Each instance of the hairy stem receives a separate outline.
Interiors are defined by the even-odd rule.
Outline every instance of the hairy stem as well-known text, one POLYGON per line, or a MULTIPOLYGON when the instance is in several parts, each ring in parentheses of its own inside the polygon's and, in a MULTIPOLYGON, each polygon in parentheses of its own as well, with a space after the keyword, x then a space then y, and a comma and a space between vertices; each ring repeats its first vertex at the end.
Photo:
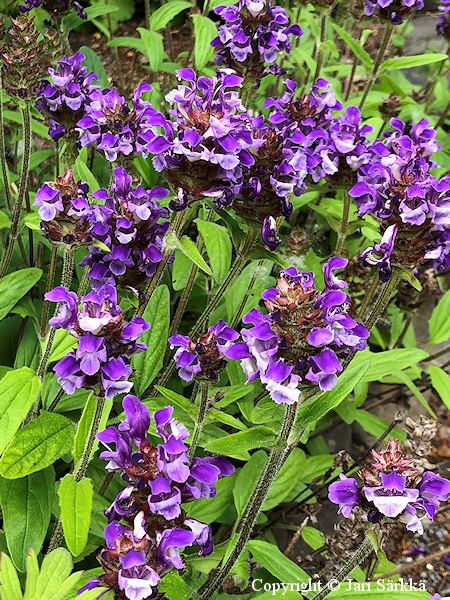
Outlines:
POLYGON ((394 26, 390 23, 388 23, 385 32, 384 37, 371 74, 367 83, 365 87, 364 91, 359 107, 361 111, 363 110, 365 103, 370 92, 378 76, 378 72, 382 62, 390 41, 392 34, 394 30, 394 26))
POLYGON ((264 263, 264 259, 260 259, 256 268, 248 285, 248 288, 235 314, 235 316, 231 325, 231 328, 234 329, 238 326, 239 323, 252 289, 255 284, 258 277, 261 269, 264 263))
POLYGON ((348 222, 350 207, 350 197, 347 191, 342 191, 342 195, 343 207, 342 217, 335 250, 335 255, 340 255, 344 246, 345 240, 346 239, 348 222))
POLYGON ((326 29, 328 12, 324 12, 321 17, 320 26, 320 36, 316 47, 317 59, 316 68, 313 79, 313 85, 319 77, 323 62, 323 55, 324 53, 323 49, 323 45, 325 41, 326 35, 326 29))
POLYGON ((390 279, 384 286, 379 297, 376 302, 367 320, 364 324, 366 328, 370 331, 378 319, 385 309, 401 278, 401 271, 394 268, 390 279))
MULTIPOLYGON (((57 247, 53 245, 52 249, 49 269, 46 290, 47 293, 50 292, 53 287, 54 278, 57 252, 57 247)), ((49 301, 45 299, 43 309, 41 323, 40 335, 41 339, 45 338, 46 334, 47 326, 47 321, 49 305, 49 301)))
POLYGON ((13 210, 12 209, 11 192, 9 185, 8 173, 6 157, 5 132, 3 115, 2 82, 2 71, 0 67, 0 158, 2 170, 2 174, 6 203, 9 211, 13 210))
POLYGON ((364 301, 361 306, 358 315, 358 320, 361 321, 365 315, 368 308, 378 287, 379 281, 378 273, 374 277, 370 288, 364 299, 364 301))
POLYGON ((23 203, 28 185, 29 164, 31 152, 31 120, 30 105, 27 101, 22 108, 23 130, 24 149, 22 167, 19 185, 18 197, 13 209, 11 220, 11 229, 6 244, 0 267, 0 278, 6 274, 10 263, 13 252, 15 242, 18 236, 19 228, 19 222, 23 203))
POLYGON ((197 418, 195 424, 194 430, 190 444, 189 449, 188 456, 191 461, 195 454, 195 452, 201 433, 208 410, 209 406, 208 396, 209 390, 209 382, 203 380, 200 384, 200 401, 197 418))
MULTIPOLYGON (((434 94, 438 79, 442 74, 447 63, 447 60, 441 61, 437 72, 432 79, 430 89, 429 89, 425 106, 425 113, 428 113, 433 100, 434 94)), ((446 51, 447 56, 450 50, 450 44, 446 51)))
MULTIPOLYGON (((91 458, 92 451, 99 428, 105 405, 105 399, 98 397, 96 406, 90 427, 89 434, 84 447, 82 455, 78 464, 72 472, 75 482, 79 482, 84 477, 91 458)), ((55 526, 49 545, 47 552, 48 553, 60 546, 63 535, 63 529, 61 519, 57 519, 55 526)))
POLYGON ((286 412, 279 436, 279 444, 272 449, 260 477, 253 494, 243 514, 237 523, 235 529, 235 537, 237 537, 225 563, 219 568, 217 573, 212 577, 211 581, 206 583, 201 590, 202 594, 202 600, 208 600, 220 586, 239 557, 249 539, 261 509, 273 482, 295 445, 285 446, 294 426, 298 403, 286 406, 286 412))

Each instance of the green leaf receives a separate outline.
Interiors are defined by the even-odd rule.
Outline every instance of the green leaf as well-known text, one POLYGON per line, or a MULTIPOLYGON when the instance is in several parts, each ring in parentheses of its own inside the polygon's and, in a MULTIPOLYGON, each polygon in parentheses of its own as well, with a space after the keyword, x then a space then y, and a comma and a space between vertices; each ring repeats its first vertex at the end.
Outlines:
POLYGON ((212 12, 216 7, 221 6, 232 5, 237 4, 238 0, 210 0, 208 4, 208 12, 212 12))
POLYGON ((87 543, 92 505, 93 490, 92 483, 89 479, 85 478, 78 482, 75 481, 72 474, 67 474, 61 481, 58 492, 61 511, 61 516, 65 539, 69 550, 75 556, 79 555, 82 551, 87 543))
POLYGON ((436 414, 432 409, 424 396, 417 387, 409 376, 404 371, 400 371, 394 374, 409 388, 409 389, 416 397, 422 405, 427 411, 431 416, 432 418, 436 419, 438 418, 436 414))
POLYGON ((351 582, 347 580, 341 584, 338 590, 334 591, 327 595, 327 599, 352 600, 400 600, 428 600, 430 596, 429 592, 419 590, 415 591, 411 591, 407 588, 402 590, 399 585, 388 580, 382 579, 372 582, 366 582, 358 587, 358 583, 354 581, 351 582))
POLYGON ((215 484, 217 492, 215 498, 200 498, 191 502, 185 506, 188 512, 189 516, 205 523, 212 523, 218 520, 223 513, 233 504, 233 495, 235 487, 236 476, 234 473, 232 476, 220 478, 215 484))
POLYGON ((324 534, 316 528, 308 526, 305 526, 302 531, 302 537, 305 542, 315 550, 321 547, 325 544, 326 539, 324 534))
POLYGON ((262 507, 262 511, 270 510, 284 501, 295 486, 299 478, 299 474, 304 456, 304 452, 298 448, 294 448, 286 461, 277 475, 275 480, 272 485, 262 507))
POLYGON ((0 229, 3 229, 8 228, 11 226, 11 222, 8 215, 3 211, 0 211, 0 229))
POLYGON ((450 377, 443 369, 439 367, 434 365, 429 365, 428 372, 431 378, 432 385, 439 395, 441 399, 448 409, 450 410, 450 377))
POLYGON ((70 554, 65 548, 57 548, 45 556, 41 566, 41 570, 38 579, 36 589, 36 597, 40 600, 64 600, 66 596, 81 578, 82 572, 75 573, 69 576, 73 567, 73 562, 70 554))
POLYGON ((24 600, 31 600, 35 597, 36 589, 39 573, 39 565, 36 554, 31 547, 26 560, 26 571, 27 575, 26 580, 26 584, 24 596, 24 600))
POLYGON ((74 172, 75 178, 87 183, 89 186, 89 192, 92 193, 98 191, 101 187, 97 181, 95 177, 85 163, 78 157, 75 162, 74 168, 74 172))
POLYGON ((158 592, 162 592, 164 596, 170 600, 187 600, 192 597, 192 590, 177 571, 171 571, 165 575, 160 584, 158 584, 158 592))
POLYGON ((42 275, 42 270, 38 268, 28 268, 13 272, 0 279, 0 321, 4 318, 24 295, 39 281, 42 275))
POLYGON ((179 0, 175 0, 161 6, 150 16, 150 30, 155 31, 165 28, 168 23, 177 15, 184 10, 189 10, 192 6, 191 2, 179 0))
POLYGON ((236 484, 233 490, 234 503, 239 517, 241 517, 255 490, 255 488, 267 459, 267 454, 262 449, 253 454, 251 458, 242 468, 237 475, 236 484))
MULTIPOLYGON (((373 414, 359 408, 355 413, 355 420, 362 426, 365 431, 378 438, 382 436, 386 431, 389 425, 386 421, 373 414)), ((401 441, 405 441, 407 436, 406 436, 405 432, 396 427, 388 434, 388 438, 396 438, 401 441)))
POLYGON ((97 53, 93 51, 90 47, 85 46, 81 46, 80 51, 85 55, 85 59, 83 60, 83 64, 88 70, 88 72, 94 72, 97 76, 99 80, 98 83, 104 88, 109 87, 109 80, 106 71, 102 62, 100 58, 97 53))
MULTIPOLYGON (((31 122, 32 128, 32 132, 47 140, 52 140, 48 133, 48 128, 44 124, 32 117, 31 122)), ((23 122, 21 114, 17 112, 9 110, 4 110, 3 115, 6 120, 10 120, 22 126, 22 122, 23 122)))
POLYGON ((352 392, 354 388, 362 379, 364 375, 368 370, 371 364, 371 360, 367 360, 355 365, 351 366, 344 371, 339 377, 336 385, 332 390, 324 392, 300 405, 297 412, 296 421, 303 426, 317 422, 327 413, 339 404, 352 392))
POLYGON ((226 277, 229 273, 231 264, 232 252, 232 243, 227 229, 219 224, 198 219, 194 220, 204 240, 212 271, 214 278, 216 284, 220 284, 226 277))
POLYGON ((6 553, 1 553, 0 562, 0 595, 3 600, 23 600, 19 577, 12 561, 6 553))
POLYGON ((149 387, 162 367, 167 344, 167 340, 170 326, 170 294, 166 285, 160 285, 154 291, 144 312, 143 317, 150 325, 150 329, 142 333, 140 340, 146 344, 149 349, 145 352, 135 355, 132 359, 131 365, 135 372, 133 379, 137 394, 140 395, 149 387))
POLYGON ((119 36, 107 42, 107 47, 127 47, 135 49, 145 55, 146 53, 146 46, 144 41, 145 40, 129 36, 119 36))
POLYGON ((55 493, 55 475, 53 467, 49 467, 38 473, 34 473, 23 478, 14 480, 0 479, 0 495, 3 514, 4 526, 10 556, 19 571, 24 571, 27 557, 30 547, 38 554, 45 538, 50 520, 53 501, 55 493))
POLYGON ((258 540, 250 540, 247 544, 248 548, 256 561, 258 562, 274 576, 282 582, 295 582, 304 583, 309 581, 309 575, 302 569, 288 558, 274 545, 264 541, 258 540))
POLYGON ((0 474, 4 477, 10 479, 16 479, 46 468, 71 449, 74 436, 74 429, 70 421, 62 415, 44 412, 38 418, 30 422, 16 433, 0 460, 0 474))
POLYGON ((32 370, 26 367, 21 368, 7 373, 0 381, 0 455, 11 440, 25 418, 33 404, 37 400, 41 385, 40 379, 36 376, 32 370))
POLYGON ((193 241, 187 236, 183 236, 178 243, 180 250, 195 264, 202 270, 209 275, 214 276, 210 268, 201 255, 193 241))
MULTIPOLYGON (((77 345, 77 339, 73 336, 66 330, 58 329, 56 331, 54 341, 52 347, 51 353, 49 359, 49 363, 61 360, 64 357, 77 345)), ((42 342, 42 351, 45 348, 47 340, 42 342)))
POLYGON ((73 11, 66 16, 62 21, 62 27, 64 32, 67 33, 83 24, 96 18, 100 16, 109 14, 117 11, 118 7, 107 5, 102 6, 91 6, 85 9, 87 16, 86 20, 81 18, 76 11, 73 11))
POLYGON ((185 412, 189 419, 193 421, 197 420, 197 408, 188 400, 183 396, 173 391, 163 387, 156 385, 155 387, 159 393, 161 393, 169 402, 173 404, 180 409, 185 412))
MULTIPOLYGON (((95 395, 91 393, 85 405, 74 437, 73 454, 75 462, 77 462, 81 459, 85 446, 87 438, 88 439, 94 415, 98 401, 95 395)), ((105 404, 99 425, 97 430, 101 431, 106 428, 107 419, 112 408, 112 399, 107 399, 105 404)), ((95 439, 88 461, 89 462, 97 449, 99 444, 98 440, 95 439)))
POLYGON ((220 454, 224 454, 228 456, 234 456, 241 453, 255 448, 271 446, 275 444, 277 440, 277 435, 275 431, 268 427, 258 426, 212 441, 205 446, 206 451, 220 454))
POLYGON ((447 341, 450 337, 450 321, 449 317, 450 311, 450 291, 449 289, 439 301, 433 312, 429 321, 430 341, 432 344, 436 344, 447 341))
POLYGON ((351 363, 351 366, 356 365, 368 359, 369 359, 371 364, 370 368, 361 379, 361 383, 379 380, 386 376, 414 365, 428 357, 428 353, 423 350, 411 348, 405 348, 403 349, 396 349, 375 353, 365 350, 356 354, 351 363))
POLYGON ((158 72, 165 56, 163 40, 162 35, 153 31, 140 27, 137 28, 140 34, 145 47, 145 54, 147 55, 151 69, 154 73, 158 72))
POLYGON ((196 69, 200 71, 206 66, 208 62, 212 60, 214 56, 214 48, 211 47, 210 43, 217 35, 217 27, 214 22, 207 17, 199 14, 193 14, 192 17, 194 24, 194 36, 195 40, 194 53, 194 60, 196 69))
POLYGON ((442 61, 448 59, 447 54, 433 54, 429 54, 395 57, 387 59, 380 67, 379 74, 380 75, 389 71, 422 66, 442 61))
POLYGON ((248 429, 246 425, 244 424, 238 419, 229 414, 215 409, 211 409, 208 414, 205 420, 205 424, 217 422, 227 425, 241 431, 248 429))
POLYGON ((359 58, 365 67, 367 71, 371 70, 373 66, 373 61, 368 52, 364 50, 359 41, 353 38, 351 34, 344 29, 335 24, 331 24, 333 28, 349 48, 352 50, 353 54, 359 58))
POLYGON ((190 276, 191 268, 193 266, 191 260, 184 254, 180 250, 176 250, 174 254, 174 261, 172 265, 172 286, 175 291, 179 291, 185 288, 190 276))

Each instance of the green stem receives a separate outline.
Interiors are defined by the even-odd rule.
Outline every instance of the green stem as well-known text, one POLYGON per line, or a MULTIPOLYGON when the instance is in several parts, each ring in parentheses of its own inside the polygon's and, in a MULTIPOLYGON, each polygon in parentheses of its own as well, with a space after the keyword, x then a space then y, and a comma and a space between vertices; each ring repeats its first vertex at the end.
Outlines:
MULTIPOLYGON (((57 252, 57 247, 53 245, 52 249, 49 269, 46 290, 47 293, 50 292, 53 287, 54 278, 57 252)), ((43 309, 41 323, 40 335, 41 339, 44 339, 46 335, 47 325, 47 321, 49 305, 49 301, 45 299, 43 309)))
POLYGON ((3 101, 2 92, 3 88, 2 83, 2 70, 0 66, 0 157, 2 169, 2 173, 6 203, 9 211, 13 210, 12 209, 11 191, 9 185, 8 173, 6 157, 5 133, 3 114, 3 101))
POLYGON ((317 59, 316 68, 313 80, 313 85, 319 77, 323 62, 323 45, 325 41, 326 35, 326 28, 328 12, 327 11, 322 14, 321 18, 320 27, 320 35, 317 46, 317 59))
POLYGON ((342 191, 342 195, 343 207, 342 217, 340 225, 335 252, 336 255, 340 255, 344 246, 345 240, 346 239, 348 222, 350 207, 350 197, 347 191, 342 191))
POLYGON ((372 283, 361 307, 358 314, 358 320, 361 321, 365 315, 367 310, 378 287, 379 281, 378 273, 373 277, 372 283))
POLYGON ((363 110, 365 103, 370 92, 378 76, 378 72, 382 62, 393 32, 395 27, 390 23, 388 23, 385 32, 379 52, 371 74, 367 83, 364 90, 363 96, 360 103, 359 107, 361 111, 363 110))
POLYGON ((239 323, 252 289, 255 284, 258 277, 260 273, 260 270, 264 263, 264 259, 261 259, 258 264, 254 272, 250 281, 246 292, 235 314, 235 316, 231 325, 231 328, 234 329, 238 326, 239 323))
MULTIPOLYGON (((73 275, 74 248, 70 246, 66 248, 64 252, 61 285, 69 290, 73 275)), ((37 372, 37 375, 42 379, 44 378, 54 339, 57 329, 51 328, 47 342, 41 358, 37 372)), ((59 307, 59 303, 55 310, 55 315, 58 311, 59 307)))
POLYGON ((444 110, 441 115, 435 127, 435 129, 439 129, 438 128, 443 126, 447 118, 448 114, 450 110, 450 102, 449 102, 444 110))
MULTIPOLYGON (((97 398, 97 402, 91 424, 88 437, 85 444, 82 455, 78 464, 74 469, 72 474, 75 482, 81 481, 85 475, 90 461, 93 448, 99 428, 105 405, 105 398, 97 398)), ((48 553, 60 546, 63 535, 63 529, 61 519, 58 519, 55 526, 49 545, 47 552, 48 553)))
POLYGON ((196 448, 199 440, 206 416, 208 411, 209 403, 208 395, 209 391, 209 382, 205 381, 201 381, 200 386, 201 393, 200 396, 200 401, 198 413, 191 442, 190 443, 188 454, 189 459, 193 460, 191 459, 194 457, 196 448))
POLYGON ((353 556, 345 565, 341 570, 332 580, 332 587, 329 587, 330 582, 318 593, 310 600, 321 600, 324 598, 335 589, 335 581, 343 582, 355 567, 362 563, 365 558, 373 551, 373 545, 369 538, 366 537, 358 548, 353 556))
POLYGON ((412 322, 413 318, 413 314, 411 314, 406 317, 404 325, 401 332, 394 345, 393 348, 398 348, 402 345, 403 341, 412 322))
POLYGON ((290 453, 297 444, 286 445, 294 426, 298 403, 286 406, 286 412, 279 436, 279 444, 271 450, 254 492, 243 514, 236 525, 234 537, 237 538, 232 549, 229 553, 228 558, 211 580, 205 584, 202 595, 202 600, 209 600, 224 580, 239 557, 249 539, 261 509, 273 482, 290 453))
POLYGON ((151 13, 150 0, 144 0, 145 10, 145 19, 146 27, 149 31, 150 29, 150 21, 151 13))
MULTIPOLYGON (((430 88, 427 97, 427 99, 424 110, 427 114, 433 100, 434 93, 437 83, 438 79, 441 75, 448 60, 444 60, 440 62, 438 70, 436 74, 432 79, 430 88)), ((448 56, 450 49, 450 45, 449 45, 446 52, 448 56)))
POLYGON ((31 152, 31 121, 30 104, 27 102, 22 108, 24 150, 22 168, 20 178, 18 197, 13 210, 11 221, 11 228, 0 267, 0 278, 6 274, 10 263, 13 252, 15 242, 18 236, 20 215, 27 188, 28 182, 29 164, 31 152))
POLYGON ((345 101, 347 101, 348 100, 351 93, 352 88, 354 79, 359 61, 358 57, 355 54, 354 57, 351 73, 348 82, 345 97, 345 101))
POLYGON ((387 283, 384 286, 367 320, 364 324, 366 328, 370 331, 380 316, 384 311, 401 278, 401 270, 394 268, 391 277, 387 283))

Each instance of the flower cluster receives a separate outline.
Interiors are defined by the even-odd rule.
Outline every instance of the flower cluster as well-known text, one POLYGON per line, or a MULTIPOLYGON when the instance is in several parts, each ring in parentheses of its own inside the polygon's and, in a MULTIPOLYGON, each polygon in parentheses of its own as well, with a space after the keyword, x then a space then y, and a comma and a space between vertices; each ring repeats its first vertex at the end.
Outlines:
POLYGON ((391 23, 394 25, 399 25, 416 10, 421 10, 424 6, 424 0, 365 0, 365 14, 368 16, 377 15, 380 19, 391 23))
POLYGON ((35 8, 41 7, 49 13, 53 19, 57 19, 67 13, 74 7, 80 18, 86 19, 87 15, 82 5, 77 0, 25 0, 25 4, 19 4, 18 7, 21 13, 25 13, 35 8))
POLYGON ((245 344, 236 344, 236 356, 232 348, 227 352, 230 358, 243 358, 241 363, 249 381, 259 378, 265 386, 273 400, 278 403, 293 403, 299 401, 302 387, 317 386, 322 390, 331 390, 337 382, 337 375, 343 368, 341 363, 351 351, 365 349, 369 331, 349 316, 350 298, 343 290, 348 285, 336 277, 333 271, 346 265, 347 259, 333 257, 323 268, 325 279, 325 290, 321 294, 315 287, 313 273, 298 273, 294 266, 282 271, 276 287, 265 291, 262 296, 269 314, 264 314, 258 309, 252 309, 243 319, 243 323, 253 325, 248 329, 242 329, 241 334, 245 344))
POLYGON ((94 90, 90 95, 89 102, 85 106, 85 116, 78 121, 77 128, 79 135, 79 144, 83 147, 94 145, 98 150, 102 150, 109 161, 115 161, 120 153, 128 157, 135 153, 139 153, 145 158, 150 153, 156 153, 165 150, 169 145, 163 136, 158 134, 159 126, 165 125, 165 119, 149 102, 142 99, 142 94, 153 89, 149 84, 143 83, 134 92, 131 108, 115 89, 94 90))
POLYGON ((37 191, 34 205, 39 207, 38 212, 42 220, 41 227, 46 237, 53 243, 59 243, 72 245, 87 244, 94 240, 90 230, 89 216, 90 212, 90 206, 87 196, 89 189, 88 184, 80 181, 75 181, 72 170, 67 169, 62 177, 57 177, 55 182, 47 182, 37 191))
POLYGON ((450 0, 441 0, 442 4, 439 6, 439 10, 445 11, 438 17, 438 22, 436 26, 436 30, 438 34, 443 36, 446 40, 450 40, 450 0))
POLYGON ((149 329, 149 324, 138 316, 128 323, 124 322, 121 308, 117 304, 117 293, 115 287, 110 285, 103 285, 96 291, 92 291, 81 299, 82 307, 79 311, 77 294, 60 286, 47 293, 44 297, 50 301, 60 303, 57 315, 48 321, 53 328, 68 330, 70 334, 77 338, 77 348, 69 353, 55 365, 54 370, 58 377, 58 382, 69 395, 79 388, 92 389, 99 395, 109 398, 121 393, 129 392, 133 384, 127 380, 132 372, 130 361, 132 355, 147 350, 147 345, 137 341, 143 331, 149 329))
POLYGON ((58 140, 67 134, 73 132, 75 123, 81 118, 84 113, 85 105, 89 102, 91 93, 100 87, 92 81, 97 81, 98 77, 93 73, 89 73, 86 67, 82 64, 85 57, 80 51, 72 56, 59 60, 56 68, 49 68, 50 79, 42 81, 36 104, 37 109, 50 118, 49 134, 54 140, 58 140))
POLYGON ((239 334, 231 328, 224 321, 220 321, 215 325, 210 327, 207 332, 197 337, 195 341, 186 336, 178 334, 169 337, 170 347, 179 346, 174 356, 177 366, 179 376, 186 381, 207 379, 207 381, 214 382, 218 380, 220 372, 226 367, 225 357, 237 358, 237 349, 239 345, 233 343, 239 338, 239 334), (228 356, 229 349, 232 349, 232 356, 228 356))
POLYGON ((436 165, 431 159, 432 154, 441 147, 435 141, 436 131, 428 126, 428 122, 424 119, 413 125, 407 133, 405 123, 394 117, 391 121, 394 131, 388 133, 384 144, 377 144, 375 152, 378 156, 376 160, 359 171, 359 180, 349 192, 351 196, 356 197, 360 215, 370 214, 381 221, 382 238, 381 243, 367 249, 363 254, 363 259, 369 264, 379 267, 383 281, 389 279, 393 263, 406 268, 410 268, 426 260, 434 260, 437 268, 446 268, 449 262, 450 192, 450 179, 447 175, 440 180, 431 174, 430 169, 436 165))
POLYGON ((199 498, 210 498, 216 495, 215 483, 219 477, 231 475, 235 468, 224 458, 220 456, 188 459, 185 441, 189 434, 187 428, 172 418, 173 408, 167 407, 155 412, 153 416, 159 441, 154 446, 149 439, 150 414, 147 407, 134 396, 128 394, 123 401, 126 418, 117 428, 110 427, 96 436, 109 449, 100 455, 109 461, 106 468, 110 471, 119 471, 128 485, 119 494, 111 506, 105 512, 109 522, 105 530, 106 547, 100 553, 99 560, 105 572, 102 576, 92 578, 78 592, 99 587, 101 592, 99 597, 109 589, 115 590, 115 597, 133 600, 143 600, 156 595, 158 582, 173 568, 182 569, 185 565, 180 554, 181 549, 195 544, 200 548, 199 555, 208 555, 214 550, 210 525, 189 517, 180 504, 199 498), (110 444, 115 444, 115 450, 110 449, 110 444))
POLYGON ((114 169, 114 180, 109 191, 103 188, 91 195, 105 203, 93 205, 89 214, 90 230, 95 238, 108 247, 109 251, 96 247, 89 247, 89 253, 80 264, 90 267, 89 276, 92 285, 95 289, 104 282, 118 282, 135 287, 153 275, 159 262, 163 259, 162 251, 165 235, 169 227, 169 210, 160 206, 157 199, 166 197, 170 191, 159 186, 147 191, 140 184, 133 190, 132 179, 122 166, 114 169))
POLYGON ((272 63, 268 71, 279 75, 286 72, 275 63, 280 53, 284 52, 289 53, 291 48, 289 35, 298 36, 304 35, 299 25, 290 25, 288 13, 280 6, 274 4, 273 0, 240 0, 237 6, 218 6, 215 11, 225 23, 219 26, 218 35, 210 44, 219 50, 215 62, 233 69, 240 74, 245 75, 249 80, 258 81, 265 72, 264 63, 272 63))
POLYGON ((341 474, 340 481, 331 484, 329 488, 329 499, 334 503, 339 504, 339 513, 348 518, 355 506, 361 506, 368 511, 368 520, 374 523, 379 522, 386 517, 404 523, 408 531, 423 533, 422 517, 433 519, 440 502, 448 500, 450 496, 450 481, 430 471, 425 471, 420 477, 413 465, 413 459, 406 459, 400 449, 398 440, 391 439, 384 451, 378 452, 372 451, 374 462, 369 466, 365 466, 361 471, 361 476, 365 485, 359 490, 357 480, 341 474))

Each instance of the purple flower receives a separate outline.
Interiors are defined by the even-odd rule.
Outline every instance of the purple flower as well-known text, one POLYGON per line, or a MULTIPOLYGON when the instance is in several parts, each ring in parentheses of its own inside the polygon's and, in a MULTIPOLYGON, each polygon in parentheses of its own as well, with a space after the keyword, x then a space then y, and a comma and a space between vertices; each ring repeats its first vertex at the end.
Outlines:
POLYGON ((379 268, 379 274, 381 282, 387 282, 390 278, 392 273, 391 260, 392 253, 394 249, 395 240, 398 228, 397 225, 391 225, 386 229, 380 242, 373 247, 369 247, 365 251, 361 253, 361 260, 366 264, 375 266, 379 268))
POLYGON ((272 65, 272 69, 264 70, 264 63, 274 63, 282 52, 290 53, 291 46, 289 36, 300 36, 304 34, 298 25, 290 25, 288 14, 281 6, 274 5, 273 0, 240 0, 237 6, 218 6, 215 11, 225 23, 219 26, 218 35, 210 45, 220 50, 216 58, 216 63, 232 68, 241 74, 246 73, 257 81, 265 72, 273 72, 277 74, 284 74, 285 70, 281 70, 277 65, 272 65))
POLYGON ((187 336, 178 334, 171 336, 168 340, 172 347, 179 346, 174 356, 179 372, 179 376, 186 381, 205 379, 209 381, 217 381, 221 370, 225 368, 226 364, 225 357, 236 358, 240 347, 246 356, 244 347, 233 344, 238 338, 239 334, 228 326, 226 322, 220 321, 215 325, 210 327, 206 333, 198 336, 194 342, 187 336), (228 353, 233 347, 232 356, 228 353))
POLYGON ((132 179, 122 166, 114 169, 114 179, 109 193, 106 189, 101 189, 91 195, 105 204, 95 204, 88 216, 92 233, 96 238, 108 247, 109 251, 93 246, 89 248, 89 253, 80 264, 90 267, 89 276, 94 287, 105 281, 117 281, 123 285, 135 287, 141 285, 155 273, 158 263, 162 260, 165 235, 169 227, 169 210, 160 206, 158 200, 167 196, 169 192, 166 188, 158 187, 146 191, 140 184, 133 190, 132 179))
POLYGON ((259 309, 253 309, 243 318, 243 322, 253 326, 240 331, 243 341, 235 345, 236 352, 231 348, 228 352, 229 358, 242 359, 241 364, 249 382, 259 377, 274 401, 280 403, 292 403, 299 400, 302 388, 316 385, 323 390, 332 389, 337 381, 337 373, 342 371, 341 361, 347 356, 350 350, 363 350, 370 332, 347 314, 351 298, 341 289, 347 285, 333 274, 333 270, 347 265, 347 260, 334 257, 324 267, 326 289, 321 293, 315 288, 313 273, 299 273, 292 267, 282 272, 276 287, 265 291, 262 296, 269 314, 262 314, 259 309))
POLYGON ((343 514, 344 517, 348 518, 352 512, 353 508, 361 503, 361 495, 357 485, 357 481, 353 478, 349 478, 343 474, 339 474, 340 480, 341 481, 332 483, 329 487, 328 499, 335 504, 339 504, 339 513, 343 514))
POLYGON ((121 308, 117 304, 117 291, 112 285, 103 285, 96 291, 92 291, 82 298, 82 308, 78 311, 78 299, 75 293, 59 287, 46 294, 45 298, 51 301, 61 303, 57 315, 49 322, 53 327, 67 329, 78 341, 78 346, 55 365, 54 370, 58 376, 58 382, 69 395, 79 388, 92 389, 108 398, 117 394, 129 392, 132 386, 128 379, 132 372, 129 361, 133 355, 146 350, 145 344, 136 341, 143 332, 149 328, 149 324, 138 316, 129 323, 124 322, 121 308))
POLYGON ((380 473, 381 485, 374 487, 363 487, 363 492, 366 498, 373 503, 380 513, 390 518, 394 518, 400 515, 406 508, 409 503, 416 501, 419 495, 419 490, 406 488, 406 477, 398 474, 394 471, 389 474, 380 473))
POLYGON ((388 20, 394 25, 398 25, 402 23, 405 17, 409 16, 414 10, 421 10, 424 6, 423 0, 366 0, 365 5, 365 14, 368 16, 375 14, 381 19, 388 20))

